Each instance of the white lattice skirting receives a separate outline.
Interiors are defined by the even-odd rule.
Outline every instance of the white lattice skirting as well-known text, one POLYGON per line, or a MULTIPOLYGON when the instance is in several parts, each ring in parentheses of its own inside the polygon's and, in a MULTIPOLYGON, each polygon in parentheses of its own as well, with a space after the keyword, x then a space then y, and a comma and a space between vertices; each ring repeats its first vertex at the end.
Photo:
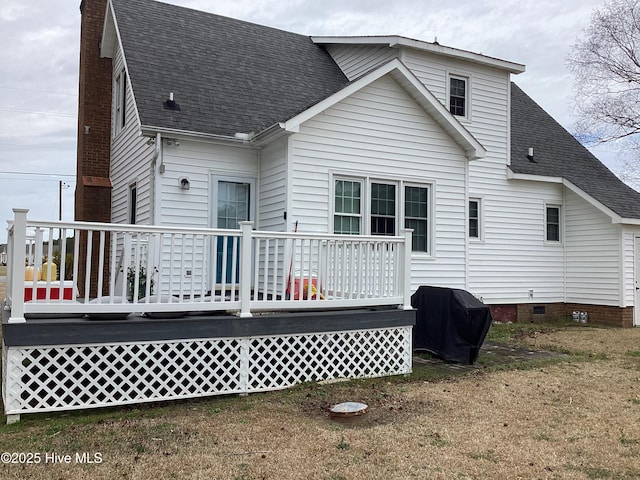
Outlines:
POLYGON ((412 328, 408 326, 378 329, 270 336, 83 345, 68 345, 37 347, 3 347, 3 397, 6 415, 89 408, 237 393, 249 393, 286 388, 301 382, 345 378, 362 378, 411 373, 412 328))

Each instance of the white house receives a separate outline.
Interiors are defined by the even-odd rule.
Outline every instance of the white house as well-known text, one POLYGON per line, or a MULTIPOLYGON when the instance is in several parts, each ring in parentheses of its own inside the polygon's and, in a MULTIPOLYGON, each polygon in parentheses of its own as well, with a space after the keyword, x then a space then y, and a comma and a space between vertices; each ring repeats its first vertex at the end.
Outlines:
MULTIPOLYGON (((442 45, 398 36, 346 37, 310 37, 149 0, 109 0, 100 30, 100 57, 111 60, 109 105, 98 112, 109 125, 110 160, 103 184, 110 188, 112 222, 173 226, 237 228, 238 221, 251 220, 259 231, 397 235, 403 227, 412 228, 411 286, 434 285, 466 289, 490 305, 496 318, 526 320, 567 315, 574 310, 587 311, 592 321, 629 326, 640 322, 636 305, 637 247, 640 236, 640 194, 627 187, 512 82, 512 76, 524 71, 524 65, 442 45)), ((203 293, 215 289, 221 278, 209 278, 207 265, 194 265, 191 275, 204 277, 203 293)), ((79 156, 79 182, 88 185, 86 158, 79 156)), ((83 73, 88 78, 98 73, 89 66, 83 73)), ((81 126, 80 137, 93 135, 81 126)), ((94 219, 81 212, 80 219, 94 219)))

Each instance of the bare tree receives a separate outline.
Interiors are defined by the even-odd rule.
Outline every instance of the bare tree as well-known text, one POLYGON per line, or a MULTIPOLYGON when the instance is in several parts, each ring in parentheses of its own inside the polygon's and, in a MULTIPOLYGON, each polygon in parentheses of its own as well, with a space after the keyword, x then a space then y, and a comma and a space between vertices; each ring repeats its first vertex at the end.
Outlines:
POLYGON ((579 138, 586 143, 601 143, 631 137, 640 132, 640 0, 610 0, 592 14, 591 23, 584 31, 584 36, 577 41, 567 59, 568 66, 575 76, 576 105, 580 119, 577 126, 579 138))

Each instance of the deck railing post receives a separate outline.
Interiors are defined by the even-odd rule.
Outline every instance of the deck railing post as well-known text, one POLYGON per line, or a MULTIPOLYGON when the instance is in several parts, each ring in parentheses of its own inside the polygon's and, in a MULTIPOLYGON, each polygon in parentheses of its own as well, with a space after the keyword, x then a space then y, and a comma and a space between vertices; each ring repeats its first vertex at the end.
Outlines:
POLYGON ((413 229, 402 229, 401 233, 404 238, 400 251, 399 265, 400 271, 398 276, 398 280, 400 285, 401 293, 403 297, 403 304, 399 306, 400 309, 407 310, 412 309, 411 302, 411 268, 412 246, 412 237, 413 229))
POLYGON ((8 323, 25 323, 24 310, 24 280, 25 258, 26 239, 27 217, 28 209, 20 209, 14 208, 13 237, 13 247, 10 261, 11 265, 9 270, 11 289, 11 314, 8 323))
POLYGON ((240 265, 240 306, 241 308, 239 317, 251 317, 252 315, 250 308, 251 298, 251 286, 252 232, 253 222, 249 221, 240 221, 241 235, 241 240, 240 257, 239 261, 240 265))

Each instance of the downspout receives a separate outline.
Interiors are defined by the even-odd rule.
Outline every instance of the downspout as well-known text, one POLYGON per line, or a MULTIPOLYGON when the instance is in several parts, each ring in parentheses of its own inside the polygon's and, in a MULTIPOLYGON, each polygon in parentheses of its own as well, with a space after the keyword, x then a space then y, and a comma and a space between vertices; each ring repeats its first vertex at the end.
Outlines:
POLYGON ((150 186, 151 193, 150 198, 152 211, 150 216, 151 224, 154 225, 158 225, 161 211, 161 195, 159 194, 161 186, 161 179, 160 175, 164 173, 165 167, 163 163, 162 152, 162 139, 160 133, 156 133, 155 148, 151 164, 151 172, 153 180, 150 186))

